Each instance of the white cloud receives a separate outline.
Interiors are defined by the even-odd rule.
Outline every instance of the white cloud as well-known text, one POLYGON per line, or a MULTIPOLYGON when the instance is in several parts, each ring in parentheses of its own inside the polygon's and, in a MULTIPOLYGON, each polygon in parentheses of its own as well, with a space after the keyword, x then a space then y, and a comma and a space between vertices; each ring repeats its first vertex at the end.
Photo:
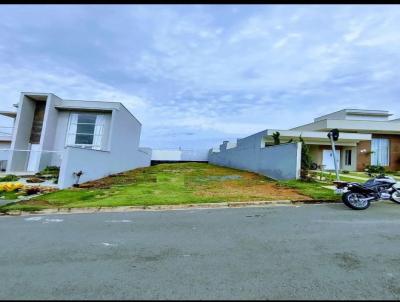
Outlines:
MULTIPOLYGON (((39 69, 34 69, 29 67, 15 66, 3 63, 0 67, 2 71, 0 75, 1 107, 5 110, 13 110, 12 104, 18 103, 20 92, 51 92, 65 99, 77 99, 99 101, 116 101, 121 102, 131 110, 133 114, 139 118, 145 115, 145 112, 149 105, 147 101, 138 96, 129 94, 107 84, 100 82, 89 77, 68 69, 57 68, 53 70, 39 69)), ((11 123, 8 119, 2 118, 3 123, 11 123)))
POLYGON ((400 89, 398 80, 400 35, 400 10, 395 6, 281 6, 277 5, 249 6, 165 6, 96 6, 91 9, 80 6, 33 8, 4 8, 0 14, 0 70, 0 97, 3 110, 18 100, 20 90, 52 91, 62 98, 122 101, 143 124, 143 140, 148 144, 202 144, 215 138, 242 136, 267 128, 287 128, 311 121, 317 115, 351 106, 386 108, 396 114, 400 113, 396 105, 400 89), (160 129, 176 134, 173 138, 161 133, 160 129), (94 20, 102 20, 95 27, 94 20), (193 135, 186 135, 188 128, 193 135))

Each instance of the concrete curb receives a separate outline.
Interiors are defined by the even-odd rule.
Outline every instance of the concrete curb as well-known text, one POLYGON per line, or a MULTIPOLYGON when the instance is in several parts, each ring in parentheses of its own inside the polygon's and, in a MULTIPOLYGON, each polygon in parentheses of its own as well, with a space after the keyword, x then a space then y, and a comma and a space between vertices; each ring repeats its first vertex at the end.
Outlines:
POLYGON ((19 210, 15 211, 10 211, 6 213, 0 213, 0 216, 14 216, 37 215, 62 214, 100 213, 124 212, 143 211, 158 211, 177 210, 200 209, 230 208, 257 207, 280 205, 284 205, 288 206, 290 205, 313 204, 320 204, 339 203, 334 201, 300 200, 302 201, 282 200, 276 200, 274 201, 261 201, 239 202, 204 203, 198 204, 168 205, 140 206, 131 206, 109 207, 100 207, 78 208, 64 208, 46 209, 38 211, 23 211, 19 210))

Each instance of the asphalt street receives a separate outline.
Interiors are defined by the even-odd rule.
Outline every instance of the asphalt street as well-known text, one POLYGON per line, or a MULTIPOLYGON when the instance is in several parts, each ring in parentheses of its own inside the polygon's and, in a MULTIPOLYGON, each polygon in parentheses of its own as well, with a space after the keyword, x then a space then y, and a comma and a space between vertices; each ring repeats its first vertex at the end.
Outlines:
POLYGON ((141 212, 20 216, 16 217, 0 217, 0 299, 400 299, 400 206, 390 202, 374 203, 367 211, 353 211, 340 204, 217 209, 207 209, 141 212))

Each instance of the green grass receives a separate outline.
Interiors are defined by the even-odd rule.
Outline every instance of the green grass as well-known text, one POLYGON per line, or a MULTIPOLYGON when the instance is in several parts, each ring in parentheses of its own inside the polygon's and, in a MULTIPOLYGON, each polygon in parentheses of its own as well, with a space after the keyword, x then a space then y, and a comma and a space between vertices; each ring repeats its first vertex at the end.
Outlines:
POLYGON ((0 197, 4 200, 13 200, 17 199, 19 195, 17 191, 11 192, 0 191, 0 197))
POLYGON ((334 195, 334 191, 323 187, 323 186, 332 184, 327 183, 311 182, 307 182, 298 180, 291 180, 287 181, 281 181, 278 183, 282 186, 291 188, 296 189, 301 192, 305 195, 310 197, 315 200, 332 201, 340 200, 340 196, 335 194, 334 195))
POLYGON ((16 181, 20 178, 18 177, 17 176, 12 174, 9 174, 3 177, 0 177, 0 182, 11 182, 16 181))
POLYGON ((33 205, 29 205, 14 203, 10 203, 0 207, 0 212, 5 213, 7 213, 11 211, 19 211, 34 212, 42 210, 48 208, 44 206, 33 205))
POLYGON ((32 199, 0 207, 0 211, 23 210, 28 207, 33 207, 33 209, 52 208, 110 207, 121 206, 136 206, 167 205, 247 201, 290 200, 303 200, 312 198, 328 200, 335 196, 327 189, 322 188, 319 183, 308 184, 297 181, 283 182, 277 182, 263 176, 254 173, 202 163, 179 163, 177 164, 162 164, 145 168, 141 168, 110 176, 100 180, 84 184, 82 188, 73 188, 59 191, 39 196, 32 199))

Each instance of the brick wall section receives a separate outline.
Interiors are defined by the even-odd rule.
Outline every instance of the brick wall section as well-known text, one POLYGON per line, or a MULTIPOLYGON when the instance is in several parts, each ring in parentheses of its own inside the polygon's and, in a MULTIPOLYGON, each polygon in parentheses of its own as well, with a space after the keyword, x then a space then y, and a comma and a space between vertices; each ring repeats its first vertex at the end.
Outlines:
POLYGON ((389 166, 386 168, 391 170, 398 171, 400 170, 400 135, 377 134, 376 134, 373 134, 372 137, 375 138, 387 138, 391 141, 389 143, 390 147, 389 160, 389 166))
POLYGON ((369 152, 371 151, 371 141, 360 141, 357 145, 357 171, 364 171, 365 167, 371 163, 371 156, 369 152), (362 150, 364 149, 367 151, 362 153, 361 150, 362 150))

